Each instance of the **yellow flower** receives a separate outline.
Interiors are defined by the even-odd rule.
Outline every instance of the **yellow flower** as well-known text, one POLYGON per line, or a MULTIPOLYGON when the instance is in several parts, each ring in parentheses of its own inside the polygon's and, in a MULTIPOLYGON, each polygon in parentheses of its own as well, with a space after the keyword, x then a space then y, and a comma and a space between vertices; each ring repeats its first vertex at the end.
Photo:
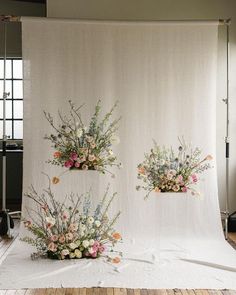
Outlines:
POLYGON ((60 179, 57 177, 53 177, 52 179, 52 183, 55 184, 59 183, 60 179))

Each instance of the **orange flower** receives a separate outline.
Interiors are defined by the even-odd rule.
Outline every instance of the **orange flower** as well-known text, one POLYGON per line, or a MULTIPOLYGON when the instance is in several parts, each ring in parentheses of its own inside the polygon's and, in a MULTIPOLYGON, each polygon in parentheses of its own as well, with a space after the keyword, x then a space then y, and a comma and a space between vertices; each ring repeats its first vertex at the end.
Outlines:
POLYGON ((118 264, 119 262, 120 264, 121 259, 118 257, 116 257, 112 259, 112 263, 118 264))
POLYGON ((138 168, 139 175, 140 174, 144 174, 145 176, 146 172, 145 168, 141 166, 141 167, 138 168))
POLYGON ((123 237, 119 234, 121 233, 116 232, 115 233, 114 232, 112 236, 115 240, 119 240, 123 237))
POLYGON ((53 154, 54 158, 60 158, 61 156, 61 152, 58 151, 54 152, 54 156, 53 154))
POLYGON ((210 155, 207 155, 204 160, 208 160, 209 161, 213 159, 214 158, 210 155))
POLYGON ((60 179, 57 177, 53 177, 52 179, 52 183, 55 184, 59 183, 60 179))
POLYGON ((158 193, 162 191, 157 187, 155 187, 154 190, 154 192, 158 193))

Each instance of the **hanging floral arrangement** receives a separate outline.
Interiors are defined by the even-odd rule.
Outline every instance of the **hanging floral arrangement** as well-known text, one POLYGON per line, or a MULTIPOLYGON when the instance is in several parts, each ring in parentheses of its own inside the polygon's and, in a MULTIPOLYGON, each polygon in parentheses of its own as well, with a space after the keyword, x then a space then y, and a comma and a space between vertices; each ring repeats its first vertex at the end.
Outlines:
POLYGON ((135 187, 138 190, 144 189, 147 193, 145 197, 146 199, 152 191, 157 193, 168 192, 180 192, 184 193, 190 191, 194 195, 200 195, 198 191, 194 188, 200 179, 199 175, 211 167, 209 161, 212 160, 212 156, 208 155, 202 159, 201 154, 201 150, 198 148, 193 148, 185 144, 184 139, 179 140, 180 144, 176 152, 173 148, 169 148, 158 146, 156 142, 154 142, 154 146, 149 153, 145 154, 145 158, 143 162, 138 165, 138 179, 144 183, 135 187))
POLYGON ((30 219, 23 219, 24 225, 31 235, 20 239, 36 247, 37 251, 30 256, 34 259, 41 257, 45 257, 62 260, 65 259, 98 258, 102 256, 107 258, 110 262, 119 263, 121 254, 119 251, 119 256, 114 256, 116 253, 113 248, 122 238, 120 234, 114 228, 116 222, 120 215, 120 212, 116 213, 111 219, 108 215, 109 208, 116 194, 109 197, 109 186, 94 211, 91 208, 91 191, 85 195, 77 196, 71 193, 69 197, 62 203, 57 201, 50 187, 50 178, 49 180, 49 187, 41 194, 37 193, 33 186, 26 196, 35 202, 37 209, 33 210, 27 210, 30 219))
POLYGON ((119 143, 119 138, 116 134, 120 118, 111 120, 114 111, 117 106, 117 102, 103 118, 100 118, 101 106, 101 101, 100 99, 95 107, 95 111, 90 120, 90 122, 87 127, 83 121, 80 111, 84 105, 77 107, 69 100, 70 112, 68 117, 58 112, 60 124, 56 125, 53 118, 50 113, 44 112, 46 118, 55 132, 44 137, 51 142, 54 149, 53 159, 47 161, 52 164, 64 167, 68 169, 83 170, 96 170, 102 172, 102 173, 109 172, 107 168, 114 166, 120 167, 121 163, 117 162, 117 158, 112 149, 114 145, 119 143))

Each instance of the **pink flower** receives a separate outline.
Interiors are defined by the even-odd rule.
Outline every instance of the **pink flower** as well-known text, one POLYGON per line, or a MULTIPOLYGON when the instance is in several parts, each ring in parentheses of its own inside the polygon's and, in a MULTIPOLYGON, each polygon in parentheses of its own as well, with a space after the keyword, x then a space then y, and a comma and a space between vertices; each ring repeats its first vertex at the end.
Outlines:
POLYGON ((94 248, 95 246, 96 250, 100 245, 101 244, 97 241, 95 241, 93 245, 94 248))
POLYGON ((95 252, 90 255, 94 258, 98 257, 97 256, 97 252, 95 252))
POLYGON ((187 186, 186 188, 185 186, 181 188, 182 192, 187 192, 187 186))
POLYGON ((52 235, 50 238, 51 241, 54 242, 58 241, 58 236, 56 235, 52 235))
POLYGON ((65 236, 63 235, 62 234, 59 238, 59 242, 62 244, 66 243, 65 242, 65 236))
POLYGON ((56 252, 57 248, 56 244, 52 242, 50 244, 49 242, 48 249, 49 251, 56 252))
POLYGON ((78 230, 78 224, 76 223, 72 223, 71 225, 70 223, 69 230, 69 231, 73 232, 78 230))
POLYGON ((79 162, 75 162, 74 166, 77 168, 79 168, 80 167, 80 163, 79 162))
POLYGON ((78 156, 77 153, 73 152, 70 154, 70 159, 73 160, 77 160, 78 156))
POLYGON ((97 252, 99 248, 99 246, 95 245, 93 245, 92 248, 93 252, 97 252))
POLYGON ((71 160, 67 160, 64 165, 66 168, 71 168, 73 166, 74 162, 71 160))
POLYGON ((176 179, 177 184, 178 183, 182 183, 183 182, 183 178, 182 175, 178 175, 176 179))
POLYGON ((63 212, 62 214, 62 218, 64 222, 68 220, 68 213, 67 212, 63 212))
POLYGON ((99 248, 99 252, 102 253, 106 250, 105 246, 103 245, 102 244, 99 248))
POLYGON ((196 174, 192 174, 191 177, 193 182, 195 183, 199 180, 198 179, 196 174))

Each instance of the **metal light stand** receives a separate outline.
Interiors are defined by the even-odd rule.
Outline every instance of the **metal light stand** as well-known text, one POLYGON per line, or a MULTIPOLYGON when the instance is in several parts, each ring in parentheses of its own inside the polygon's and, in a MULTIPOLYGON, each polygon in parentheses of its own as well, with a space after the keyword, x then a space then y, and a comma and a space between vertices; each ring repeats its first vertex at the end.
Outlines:
POLYGON ((3 20, 1 16, 0 20, 3 21, 4 29, 4 66, 3 87, 3 131, 2 152, 2 213, 4 213, 7 218, 7 222, 6 227, 7 225, 6 235, 3 236, 7 238, 12 238, 11 231, 11 227, 14 227, 14 224, 12 220, 11 221, 11 216, 21 214, 21 211, 9 212, 6 207, 6 178, 7 180, 6 171, 6 152, 7 140, 8 138, 6 132, 6 100, 10 93, 6 93, 6 70, 7 48, 7 25, 8 17, 5 17, 3 20))
POLYGON ((229 209, 229 145, 230 141, 229 136, 229 62, 230 50, 229 31, 229 27, 232 19, 228 19, 223 21, 226 26, 226 41, 227 45, 226 60, 226 79, 227 77, 226 86, 226 98, 222 100, 224 101, 226 105, 226 135, 225 140, 226 148, 225 152, 226 162, 226 174, 225 178, 226 184, 226 196, 225 207, 225 211, 221 212, 224 216, 225 226, 225 239, 228 240, 228 229, 229 209))

